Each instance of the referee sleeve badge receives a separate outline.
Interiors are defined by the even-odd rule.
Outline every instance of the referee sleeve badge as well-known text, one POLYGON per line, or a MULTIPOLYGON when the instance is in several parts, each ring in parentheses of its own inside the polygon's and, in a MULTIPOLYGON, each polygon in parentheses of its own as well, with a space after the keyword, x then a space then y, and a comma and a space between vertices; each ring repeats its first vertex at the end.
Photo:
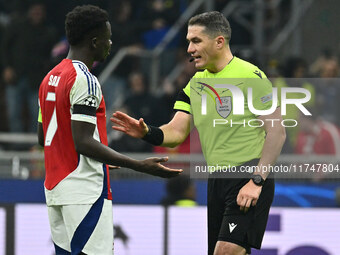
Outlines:
POLYGON ((271 101, 272 101, 272 93, 269 94, 264 96, 260 98, 262 103, 263 103, 263 104, 268 102, 271 101))

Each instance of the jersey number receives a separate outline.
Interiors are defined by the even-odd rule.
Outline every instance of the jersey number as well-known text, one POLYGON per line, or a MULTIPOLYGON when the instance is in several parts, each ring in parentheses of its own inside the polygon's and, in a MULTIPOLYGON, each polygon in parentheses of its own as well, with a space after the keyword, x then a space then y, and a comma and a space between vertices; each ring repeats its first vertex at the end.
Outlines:
MULTIPOLYGON (((45 146, 50 146, 52 142, 54 136, 57 130, 58 125, 57 124, 56 107, 54 104, 54 108, 52 116, 48 126, 45 138, 45 146)), ((55 94, 54 92, 48 92, 47 94, 46 101, 50 101, 55 102, 56 99, 55 94)))

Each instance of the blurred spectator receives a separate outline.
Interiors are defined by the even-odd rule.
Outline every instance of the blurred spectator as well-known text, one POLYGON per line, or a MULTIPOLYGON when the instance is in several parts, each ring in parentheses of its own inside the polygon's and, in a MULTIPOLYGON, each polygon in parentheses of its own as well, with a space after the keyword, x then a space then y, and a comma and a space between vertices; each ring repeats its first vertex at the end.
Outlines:
POLYGON ((339 65, 338 61, 336 57, 331 55, 327 55, 325 56, 321 56, 317 62, 320 62, 320 66, 318 70, 318 74, 322 79, 320 80, 318 95, 318 101, 320 112, 324 119, 334 123, 339 123, 338 117, 340 112, 338 107, 339 105, 339 97, 340 93, 339 84, 339 80, 335 78, 339 78, 339 65))
POLYGON ((338 61, 337 57, 333 54, 331 50, 326 48, 322 52, 320 56, 312 63, 309 70, 312 75, 316 77, 334 77, 338 76, 339 69, 338 65, 338 61))
MULTIPOLYGON (((145 25, 143 22, 136 20, 135 16, 136 14, 132 11, 137 8, 130 0, 120 0, 119 1, 115 1, 116 3, 110 11, 112 38, 113 42, 111 50, 111 56, 114 57, 118 52, 118 51, 124 47, 128 47, 130 52, 138 52, 142 47, 141 32, 145 25)), ((120 63, 102 87, 106 97, 106 106, 109 111, 116 107, 122 103, 121 99, 122 99, 126 96, 127 86, 127 78, 131 72, 139 69, 139 58, 134 56, 126 56, 120 63)), ((109 58, 107 62, 111 60, 109 58)))
MULTIPOLYGON (((278 88, 278 98, 281 103, 281 89, 287 87, 299 87, 303 88, 307 90, 311 93, 311 98, 308 102, 303 105, 306 107, 314 107, 316 100, 315 101, 316 95, 315 86, 311 83, 311 79, 307 79, 307 71, 308 69, 305 60, 299 57, 291 57, 286 60, 281 72, 283 76, 279 76, 273 80, 273 86, 278 88)), ((295 147, 296 141, 299 125, 296 127, 291 127, 286 129, 287 133, 286 143, 290 141, 290 145, 286 144, 283 149, 283 152, 289 152, 285 149, 293 148, 295 147)), ((284 119, 291 119, 298 120, 300 111, 296 106, 292 104, 288 104, 286 109, 286 115, 283 116, 284 119)), ((287 99, 295 99, 304 98, 305 95, 298 93, 287 93, 287 99)))
POLYGON ((311 116, 306 116, 302 114, 300 115, 299 122, 300 129, 298 135, 295 150, 296 154, 324 154, 340 156, 340 129, 334 124, 317 117, 315 113, 311 116))
POLYGON ((174 82, 170 82, 169 80, 165 79, 162 85, 162 94, 160 95, 159 102, 164 112, 160 117, 160 124, 168 123, 172 118, 174 113, 173 108, 177 96, 179 91, 183 89, 190 80, 197 70, 194 67, 193 63, 189 62, 186 56, 182 61, 182 66, 183 68, 177 77, 174 82))
POLYGON ((34 3, 28 8, 27 15, 13 21, 6 29, 2 44, 2 48, 7 49, 3 53, 3 62, 4 66, 3 75, 3 80, 6 85, 7 113, 9 128, 11 132, 20 132, 24 131, 35 132, 36 130, 38 112, 38 89, 43 76, 48 70, 50 66, 50 54, 52 46, 55 41, 55 36, 54 29, 45 24, 45 6, 41 3, 34 3), (28 122, 22 122, 26 119, 23 113, 24 105, 28 112, 24 112, 28 115, 28 122))
POLYGON ((66 58, 68 53, 69 47, 68 41, 67 41, 66 37, 63 37, 62 39, 55 44, 54 45, 52 49, 51 55, 52 61, 52 65, 56 65, 60 62, 65 58, 66 58))
POLYGON ((156 97, 151 94, 148 88, 145 76, 139 72, 132 72, 129 77, 129 83, 130 93, 127 97, 123 105, 123 107, 127 109, 129 115, 135 118, 143 118, 146 123, 150 123, 152 125, 160 125, 158 116, 159 112, 163 109, 159 109, 158 101, 156 97))
POLYGON ((325 61, 320 71, 320 76, 323 78, 335 78, 339 77, 339 64, 337 60, 338 59, 332 59, 325 61))
POLYGON ((173 0, 168 1, 156 0, 148 0, 146 4, 143 12, 141 16, 142 20, 148 25, 144 34, 143 33, 144 44, 146 48, 151 49, 153 48, 160 42, 164 35, 175 22, 179 16, 180 12, 178 2, 173 0))
POLYGON ((176 95, 178 94, 177 92, 181 89, 183 89, 190 80, 193 75, 198 71, 195 67, 193 63, 188 61, 187 57, 186 57, 182 59, 182 60, 184 67, 182 71, 175 81, 176 95))
MULTIPOLYGON (((140 18, 146 23, 146 27, 142 35, 143 41, 145 48, 150 49, 154 49, 162 40, 171 27, 175 22, 178 18, 180 14, 180 5, 179 1, 173 0, 166 1, 160 0, 147 0, 140 18)), ((176 36, 168 45, 163 53, 162 53, 160 61, 160 75, 163 76, 168 73, 175 64, 176 58, 177 47, 179 44, 179 36, 176 36)), ((143 65, 142 64, 143 71, 147 76, 150 72, 150 59, 145 59, 143 65)))
MULTIPOLYGON (((143 118, 145 122, 155 126, 159 126, 159 114, 162 114, 162 109, 159 107, 157 98, 152 95, 148 90, 144 75, 139 72, 134 72, 129 75, 129 82, 130 92, 123 104, 121 111, 125 112, 131 116, 138 119, 143 118)), ((126 135, 120 135, 114 138, 111 145, 116 150, 126 152, 151 152, 153 146, 141 140, 137 140, 126 135)), ((111 132, 118 133, 113 131, 111 132)))
POLYGON ((178 177, 172 178, 167 181, 166 188, 167 193, 166 197, 162 199, 161 204, 167 206, 171 205, 175 205, 185 207, 197 206, 196 199, 196 189, 189 176, 183 174, 179 176, 178 177))
MULTIPOLYGON (((168 123, 172 118, 175 112, 174 113, 173 107, 177 97, 179 91, 183 89, 197 70, 195 69, 194 65, 185 58, 184 58, 182 63, 183 67, 182 70, 173 83, 169 82, 168 80, 164 80, 163 85, 163 93, 160 97, 160 105, 163 110, 164 114, 160 115, 161 124, 168 123)), ((199 141, 198 133, 196 129, 194 129, 183 143, 178 146, 174 148, 162 147, 154 147, 154 152, 159 153, 200 153, 201 149, 199 141)))
MULTIPOLYGON (((119 1, 115 7, 110 13, 111 19, 111 24, 112 37, 114 41, 112 48, 112 52, 115 53, 122 47, 130 46, 131 47, 142 48, 142 44, 141 35, 142 30, 147 27, 144 23, 134 17, 133 10, 135 7, 130 0, 125 0, 123 1, 119 1)), ((132 66, 125 66, 125 69, 131 70, 133 66, 133 63, 131 63, 132 66)), ((125 72, 121 75, 126 75, 129 73, 125 72)))

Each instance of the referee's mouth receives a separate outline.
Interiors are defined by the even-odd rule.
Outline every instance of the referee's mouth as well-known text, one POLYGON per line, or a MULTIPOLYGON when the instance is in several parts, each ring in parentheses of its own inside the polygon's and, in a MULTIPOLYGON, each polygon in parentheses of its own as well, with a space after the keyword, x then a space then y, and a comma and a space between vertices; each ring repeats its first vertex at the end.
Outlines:
POLYGON ((192 57, 196 63, 198 61, 201 59, 201 56, 192 56, 192 57))

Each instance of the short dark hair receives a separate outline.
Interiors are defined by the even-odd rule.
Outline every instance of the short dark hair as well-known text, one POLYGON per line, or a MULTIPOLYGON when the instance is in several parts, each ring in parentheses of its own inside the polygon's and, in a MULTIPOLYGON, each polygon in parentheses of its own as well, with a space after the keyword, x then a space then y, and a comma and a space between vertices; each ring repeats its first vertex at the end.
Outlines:
POLYGON ((70 12, 66 15, 65 26, 66 36, 68 41, 70 45, 76 45, 80 43, 85 37, 88 33, 97 29, 100 29, 105 27, 107 21, 109 21, 108 14, 105 10, 93 5, 85 5, 81 6, 77 6, 70 12))
POLYGON ((216 37, 220 35, 222 35, 225 39, 228 44, 231 38, 231 28, 229 23, 225 16, 221 13, 217 11, 210 11, 212 12, 207 12, 194 16, 189 20, 188 24, 189 26, 196 25, 205 27, 204 32, 207 34, 212 37, 216 37))

